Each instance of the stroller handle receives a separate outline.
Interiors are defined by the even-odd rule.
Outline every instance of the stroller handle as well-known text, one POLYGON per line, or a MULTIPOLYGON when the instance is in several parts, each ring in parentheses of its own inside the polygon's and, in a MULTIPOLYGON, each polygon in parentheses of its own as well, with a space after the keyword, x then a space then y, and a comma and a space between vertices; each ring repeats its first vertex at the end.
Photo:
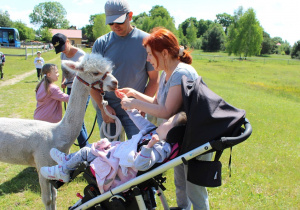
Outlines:
POLYGON ((251 135, 252 131, 252 127, 248 119, 246 117, 245 120, 243 124, 244 126, 245 127, 240 135, 236 137, 222 137, 218 140, 217 140, 210 142, 211 145, 213 149, 218 150, 222 150, 236 145, 246 140, 251 135))

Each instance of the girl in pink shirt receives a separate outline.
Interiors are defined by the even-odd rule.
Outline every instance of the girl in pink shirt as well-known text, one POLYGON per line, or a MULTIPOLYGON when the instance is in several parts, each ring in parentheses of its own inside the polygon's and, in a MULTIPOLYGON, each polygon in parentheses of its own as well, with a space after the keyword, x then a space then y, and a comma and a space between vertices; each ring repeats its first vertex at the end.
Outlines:
POLYGON ((58 79, 59 74, 56 64, 45 64, 42 68, 42 79, 36 87, 36 94, 37 106, 34 113, 34 120, 40 120, 55 123, 59 122, 62 118, 62 101, 68 102, 70 96, 62 92, 58 86, 54 84, 58 79))

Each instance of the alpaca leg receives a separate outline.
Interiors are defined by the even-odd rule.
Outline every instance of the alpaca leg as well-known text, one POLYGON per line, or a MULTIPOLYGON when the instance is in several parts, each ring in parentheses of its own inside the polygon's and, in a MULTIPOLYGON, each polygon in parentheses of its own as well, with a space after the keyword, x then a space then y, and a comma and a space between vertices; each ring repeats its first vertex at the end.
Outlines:
POLYGON ((49 182, 49 180, 45 179, 40 173, 39 175, 39 180, 41 189, 41 193, 43 204, 44 202, 45 208, 47 210, 55 210, 56 208, 56 192, 54 193, 52 192, 56 191, 49 182))
POLYGON ((55 187, 49 183, 51 186, 52 201, 51 206, 52 209, 56 209, 56 205, 57 191, 55 187))

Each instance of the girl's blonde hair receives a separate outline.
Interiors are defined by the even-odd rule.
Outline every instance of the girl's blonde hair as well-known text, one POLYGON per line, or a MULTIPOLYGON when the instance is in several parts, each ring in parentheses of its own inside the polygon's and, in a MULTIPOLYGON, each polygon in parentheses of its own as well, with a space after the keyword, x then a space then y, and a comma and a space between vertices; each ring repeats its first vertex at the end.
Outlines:
POLYGON ((58 67, 54 64, 46 64, 42 67, 42 70, 41 74, 43 75, 42 80, 38 83, 36 87, 35 92, 37 92, 39 88, 42 83, 43 82, 44 82, 44 86, 47 93, 50 94, 49 90, 49 86, 52 82, 50 78, 47 77, 47 73, 49 73, 55 68, 56 68, 58 67))

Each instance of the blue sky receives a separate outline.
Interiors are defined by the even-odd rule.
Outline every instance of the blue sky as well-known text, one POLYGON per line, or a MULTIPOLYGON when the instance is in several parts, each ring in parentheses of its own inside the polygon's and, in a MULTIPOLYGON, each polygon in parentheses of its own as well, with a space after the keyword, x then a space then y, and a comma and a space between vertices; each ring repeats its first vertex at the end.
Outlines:
MULTIPOLYGON (((299 14, 300 6, 298 0, 221 0, 183 0, 127 0, 135 16, 143 12, 148 13, 154 5, 163 5, 175 19, 176 27, 186 19, 190 17, 194 17, 198 20, 202 19, 207 20, 216 20, 216 14, 223 13, 227 13, 233 15, 235 10, 240 6, 243 6, 244 11, 251 7, 255 10, 256 16, 264 30, 272 37, 279 36, 285 41, 286 40, 292 45, 298 40, 300 40, 299 14)), ((70 22, 71 25, 74 25, 80 28, 88 24, 89 16, 100 13, 104 13, 104 5, 107 0, 58 0, 67 11, 67 18, 70 22)), ((20 20, 28 25, 29 27, 35 27, 29 23, 29 15, 33 10, 35 6, 44 1, 36 0, 6 0, 7 1, 2 0, 0 10, 9 12, 11 20, 20 20)))

